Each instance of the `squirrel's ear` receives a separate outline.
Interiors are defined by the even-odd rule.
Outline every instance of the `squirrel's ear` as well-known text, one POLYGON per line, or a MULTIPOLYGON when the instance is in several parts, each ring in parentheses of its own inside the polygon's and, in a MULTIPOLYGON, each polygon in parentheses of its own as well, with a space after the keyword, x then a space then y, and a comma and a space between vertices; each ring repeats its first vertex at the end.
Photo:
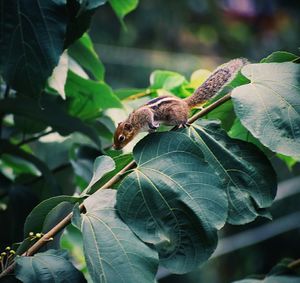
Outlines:
POLYGON ((128 123, 125 123, 124 128, 125 130, 129 131, 129 132, 133 130, 133 128, 132 124, 128 123))

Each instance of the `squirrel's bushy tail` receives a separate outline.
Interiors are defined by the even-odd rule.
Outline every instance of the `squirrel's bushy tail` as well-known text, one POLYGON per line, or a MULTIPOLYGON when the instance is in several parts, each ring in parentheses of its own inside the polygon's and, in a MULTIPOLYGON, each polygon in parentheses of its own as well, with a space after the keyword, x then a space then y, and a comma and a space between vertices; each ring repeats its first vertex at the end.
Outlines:
POLYGON ((191 108, 203 103, 219 93, 221 89, 233 79, 238 71, 245 65, 249 63, 247 59, 243 58, 237 58, 239 59, 234 59, 218 67, 208 78, 201 86, 197 88, 193 94, 189 97, 184 100, 188 105, 191 108))

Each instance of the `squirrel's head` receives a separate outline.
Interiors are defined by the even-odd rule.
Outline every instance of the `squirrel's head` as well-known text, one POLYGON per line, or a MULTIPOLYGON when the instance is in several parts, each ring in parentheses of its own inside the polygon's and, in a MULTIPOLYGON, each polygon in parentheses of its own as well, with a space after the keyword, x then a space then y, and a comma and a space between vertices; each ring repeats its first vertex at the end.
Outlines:
POLYGON ((134 131, 134 128, 132 124, 126 121, 124 122, 122 122, 118 123, 118 125, 114 134, 114 143, 113 145, 114 149, 118 150, 121 149, 131 141, 136 135, 136 131, 134 131))

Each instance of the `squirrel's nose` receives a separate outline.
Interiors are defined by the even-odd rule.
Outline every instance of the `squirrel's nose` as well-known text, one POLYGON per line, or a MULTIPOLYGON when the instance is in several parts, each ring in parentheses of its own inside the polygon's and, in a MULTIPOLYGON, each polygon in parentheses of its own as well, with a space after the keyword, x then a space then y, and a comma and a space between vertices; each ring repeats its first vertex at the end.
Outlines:
POLYGON ((121 147, 115 144, 113 144, 112 147, 116 150, 120 150, 121 148, 121 147))

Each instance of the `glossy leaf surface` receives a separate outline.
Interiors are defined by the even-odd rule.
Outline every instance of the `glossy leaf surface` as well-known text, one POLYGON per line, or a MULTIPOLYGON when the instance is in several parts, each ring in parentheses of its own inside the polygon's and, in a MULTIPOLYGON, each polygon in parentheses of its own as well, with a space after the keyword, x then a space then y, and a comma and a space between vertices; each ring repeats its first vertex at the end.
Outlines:
POLYGON ((101 110, 111 108, 121 108, 122 106, 121 102, 106 83, 102 82, 94 81, 87 79, 81 77, 69 70, 67 81, 65 88, 66 94, 70 101, 69 106, 69 110, 70 114, 85 120, 94 118, 98 117, 101 110))
POLYGON ((145 282, 153 283, 158 264, 158 260, 157 253, 136 237, 128 227, 117 215, 115 208, 116 191, 108 189, 102 191, 98 191, 83 202, 86 209, 86 213, 80 215, 79 210, 75 208, 72 222, 82 231, 84 252, 89 272, 93 282, 119 282, 128 283, 145 282))
POLYGON ((84 192, 85 193, 89 193, 93 185, 99 181, 103 176, 109 172, 113 171, 115 168, 115 163, 113 159, 111 157, 107 156, 100 156, 95 159, 93 169, 93 175, 91 180, 84 192))
POLYGON ((243 67, 242 72, 252 83, 235 88, 232 95, 235 111, 241 122, 251 133, 255 137, 260 140, 260 142, 271 150, 278 153, 291 156, 296 156, 300 155, 300 107, 299 99, 300 95, 300 65, 293 63, 288 62, 284 63, 253 64, 243 67))
POLYGON ((29 94, 33 96, 40 94, 48 78, 51 74, 54 67, 57 65, 59 58, 63 51, 64 41, 67 23, 67 19, 66 0, 42 0, 42 6, 40 1, 36 0, 31 1, 29 6, 27 1, 17 1, 2 1, 0 6, 1 18, 0 25, 1 29, 0 48, 0 69, 6 82, 18 91, 29 94))
POLYGON ((42 253, 38 253, 34 256, 26 257, 23 256, 16 259, 16 265, 15 272, 18 279, 25 283, 35 283, 39 282, 46 283, 72 283, 76 282, 80 283, 86 281, 83 276, 72 264, 68 259, 67 252, 60 250, 54 250, 52 249, 42 253))
POLYGON ((253 145, 238 140, 230 139, 221 127, 219 121, 213 121, 199 120, 187 129, 183 130, 197 145, 204 154, 207 161, 216 171, 216 175, 222 183, 223 187, 227 194, 229 206, 228 222, 232 224, 243 224, 251 221, 260 215, 265 215, 264 208, 268 208, 272 203, 276 193, 276 175, 268 159, 253 145))
POLYGON ((76 60, 82 67, 90 72, 94 79, 99 80, 103 80, 104 78, 104 67, 100 60, 99 59, 97 54, 94 49, 92 42, 88 34, 86 33, 78 40, 68 48, 68 54, 76 60))
POLYGON ((47 217, 55 207, 64 202, 74 203, 79 202, 81 198, 79 197, 70 196, 66 196, 60 195, 62 196, 58 196, 50 198, 42 202, 35 207, 28 216, 24 225, 24 236, 27 237, 30 231, 36 233, 41 232, 47 232, 42 230, 45 222, 47 221, 47 217))
POLYGON ((134 158, 139 166, 123 180, 118 189, 117 202, 118 211, 124 220, 141 239, 155 245, 159 253, 161 264, 173 272, 178 273, 184 273, 190 271, 209 258, 217 245, 217 230, 223 226, 227 217, 227 201, 225 192, 223 191, 214 171, 204 159, 203 154, 185 134, 170 132, 150 135, 137 144, 134 150, 134 158))

